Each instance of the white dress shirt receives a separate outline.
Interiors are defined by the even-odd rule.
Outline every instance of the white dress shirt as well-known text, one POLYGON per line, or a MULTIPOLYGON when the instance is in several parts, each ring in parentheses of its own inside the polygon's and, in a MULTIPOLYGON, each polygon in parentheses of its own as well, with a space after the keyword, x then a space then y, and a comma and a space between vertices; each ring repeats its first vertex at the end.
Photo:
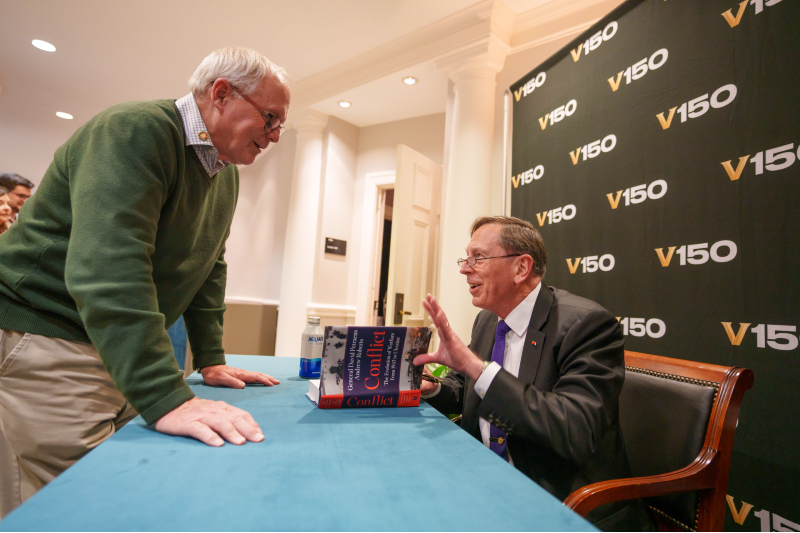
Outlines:
POLYGON ((229 163, 218 159, 219 152, 213 145, 193 94, 189 94, 175 102, 183 120, 186 137, 186 146, 193 146, 194 149, 204 168, 212 178, 220 171, 227 167, 229 163))
MULTIPOLYGON (((502 368, 514 376, 518 377, 524 344, 533 309, 541 287, 541 281, 534 290, 506 317, 505 322, 511 328, 505 338, 505 350, 502 368)), ((483 399, 494 378, 501 368, 497 363, 492 362, 481 375, 475 383, 475 391, 481 399, 483 399)), ((479 423, 482 440, 485 446, 490 447, 490 423, 481 417, 479 423)), ((509 451, 508 456, 509 462, 513 464, 509 451)))
MULTIPOLYGON (((524 344, 533 309, 542 285, 541 281, 537 286, 505 319, 506 324, 511 328, 505 338, 505 350, 502 368, 514 376, 518 377, 524 344)), ((494 378, 501 369, 499 364, 492 362, 484 371, 475 383, 475 392, 483 399, 494 378)), ((490 423, 481 417, 479 423, 482 440, 485 446, 489 447, 490 429, 490 423)), ((436 390, 429 394, 423 396, 423 398, 430 398, 436 395, 441 389, 441 385, 437 385, 436 390)), ((508 453, 509 462, 513 464, 510 453, 508 453)))

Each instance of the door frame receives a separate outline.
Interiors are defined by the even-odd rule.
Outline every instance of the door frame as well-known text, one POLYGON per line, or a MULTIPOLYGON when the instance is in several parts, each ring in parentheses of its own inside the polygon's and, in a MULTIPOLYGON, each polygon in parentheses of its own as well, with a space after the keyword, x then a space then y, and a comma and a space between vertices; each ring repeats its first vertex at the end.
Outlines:
POLYGON ((366 325, 372 315, 371 289, 374 283, 374 278, 376 255, 376 219, 377 201, 380 190, 385 189, 393 189, 396 181, 396 170, 366 173, 363 208, 361 244, 359 257, 357 301, 355 323, 357 325, 366 325))

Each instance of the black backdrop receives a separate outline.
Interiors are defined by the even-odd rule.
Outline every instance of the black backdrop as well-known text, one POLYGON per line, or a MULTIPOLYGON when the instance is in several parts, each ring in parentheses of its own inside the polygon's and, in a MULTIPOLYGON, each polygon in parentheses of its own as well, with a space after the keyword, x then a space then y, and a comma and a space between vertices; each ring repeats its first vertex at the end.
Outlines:
POLYGON ((726 530, 800 530, 800 351, 797 328, 800 324, 800 16, 799 0, 629 0, 511 87, 513 107, 511 214, 530 221, 541 231, 548 253, 547 283, 596 300, 621 319, 629 350, 753 369, 756 386, 744 396, 731 467, 726 530))

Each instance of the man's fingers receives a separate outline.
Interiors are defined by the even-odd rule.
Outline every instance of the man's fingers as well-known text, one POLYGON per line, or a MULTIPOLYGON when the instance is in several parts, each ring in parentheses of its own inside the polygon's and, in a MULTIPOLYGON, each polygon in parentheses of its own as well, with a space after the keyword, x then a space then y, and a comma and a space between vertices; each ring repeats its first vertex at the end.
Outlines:
POLYGON ((438 385, 427 381, 423 381, 421 387, 421 393, 424 394, 428 394, 434 392, 437 386, 438 385))
POLYGON ((259 427, 255 420, 250 413, 244 410, 224 402, 220 402, 226 414, 225 414, 231 421, 236 417, 240 417, 250 424, 257 428, 259 427))
POLYGON ((415 357, 413 361, 414 366, 418 366, 426 364, 432 362, 438 362, 436 359, 435 354, 422 354, 415 357))
POLYGON ((227 387, 236 388, 240 389, 246 386, 245 382, 228 373, 222 373, 218 375, 217 374, 214 385, 227 386, 227 387))
POLYGON ((246 439, 236 428, 232 422, 228 417, 222 414, 214 413, 204 415, 200 422, 206 425, 212 430, 227 441, 233 444, 240 445, 245 443, 246 439))
POLYGON ((262 384, 266 386, 271 386, 281 383, 276 378, 260 372, 250 371, 243 371, 237 376, 241 379, 248 383, 258 383, 262 384))
POLYGON ((218 447, 224 445, 224 440, 206 424, 198 421, 199 422, 190 423, 187 427, 187 435, 196 439, 208 445, 218 447))
POLYGON ((228 413, 227 415, 229 419, 238 432, 251 442, 259 442, 263 440, 264 436, 260 428, 250 414, 242 410, 228 405, 228 413))

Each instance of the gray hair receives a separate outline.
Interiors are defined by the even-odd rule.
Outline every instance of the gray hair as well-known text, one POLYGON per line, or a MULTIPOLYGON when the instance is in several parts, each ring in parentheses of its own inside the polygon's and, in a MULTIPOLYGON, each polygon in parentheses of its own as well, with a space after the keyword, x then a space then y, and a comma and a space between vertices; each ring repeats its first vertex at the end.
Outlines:
POLYGON ((261 54, 251 49, 240 47, 232 47, 214 51, 203 60, 189 80, 189 86, 196 99, 202 97, 210 85, 219 78, 224 78, 244 94, 249 96, 256 91, 260 83, 266 78, 271 77, 276 79, 285 86, 289 88, 289 78, 288 71, 283 67, 277 65, 261 54))
POLYGON ((547 255, 541 235, 530 222, 518 218, 503 216, 484 216, 475 220, 471 228, 471 237, 482 225, 495 224, 501 226, 498 238, 500 246, 508 253, 529 255, 533 260, 533 272, 543 278, 546 271, 547 255))

